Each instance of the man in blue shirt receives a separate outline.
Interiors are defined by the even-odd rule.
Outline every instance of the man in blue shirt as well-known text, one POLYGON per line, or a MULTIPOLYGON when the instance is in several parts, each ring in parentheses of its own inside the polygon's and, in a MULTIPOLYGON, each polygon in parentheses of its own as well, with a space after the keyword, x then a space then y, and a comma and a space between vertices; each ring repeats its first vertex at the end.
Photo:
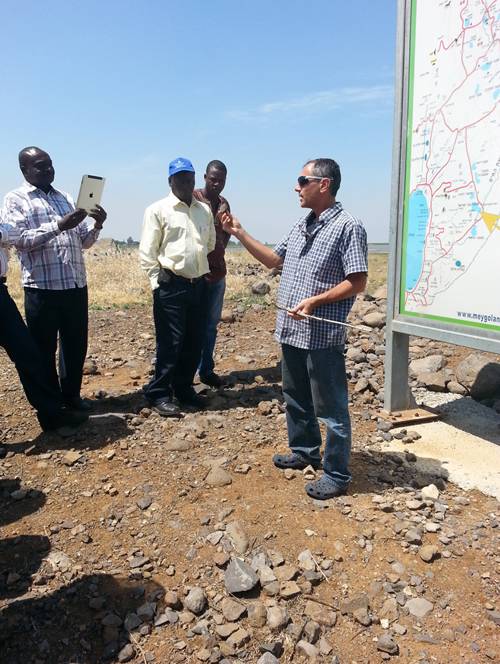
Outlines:
POLYGON ((318 420, 327 426, 326 444, 322 462, 324 473, 320 479, 305 486, 307 494, 316 499, 329 499, 345 493, 351 479, 349 464, 351 445, 351 427, 348 409, 348 395, 344 356, 345 326, 307 318, 310 314, 325 319, 345 322, 357 294, 365 290, 367 279, 367 243, 366 232, 361 222, 346 212, 335 198, 340 185, 341 176, 338 164, 332 159, 322 158, 309 161, 304 165, 295 187, 301 208, 310 208, 311 212, 297 222, 286 237, 273 250, 249 235, 235 218, 228 214, 223 217, 223 229, 235 236, 255 258, 269 268, 283 267, 278 297, 278 314, 275 336, 282 346, 282 373, 290 454, 276 454, 272 460, 278 468, 304 469, 309 464, 316 468, 321 467, 321 437, 318 420))

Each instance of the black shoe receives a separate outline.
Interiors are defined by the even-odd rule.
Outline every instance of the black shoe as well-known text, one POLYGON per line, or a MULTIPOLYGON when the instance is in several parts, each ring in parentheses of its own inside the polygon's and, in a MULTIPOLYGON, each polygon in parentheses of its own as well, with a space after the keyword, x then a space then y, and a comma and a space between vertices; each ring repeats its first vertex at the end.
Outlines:
POLYGON ((181 417, 181 412, 179 407, 169 399, 165 398, 157 401, 151 404, 151 407, 153 411, 164 417, 181 417))
POLYGON ((68 399, 65 399, 65 406, 69 409, 75 411, 84 412, 88 412, 92 410, 92 406, 90 401, 83 399, 79 396, 68 399))
POLYGON ((199 378, 202 383, 211 387, 218 388, 224 386, 225 382, 223 379, 214 372, 212 372, 206 375, 200 375, 199 378))
POLYGON ((191 406, 198 409, 204 409, 207 405, 206 399, 196 393, 194 389, 181 392, 176 392, 175 395, 179 402, 183 405, 191 406))
POLYGON ((288 469, 303 470, 309 465, 316 469, 320 469, 322 466, 321 461, 310 460, 295 453, 289 454, 277 454, 273 456, 273 464, 280 469, 288 469))
POLYGON ((63 427, 76 428, 88 420, 88 416, 86 413, 66 410, 62 410, 55 414, 56 415, 47 416, 39 414, 38 416, 41 428, 45 431, 52 431, 63 427))

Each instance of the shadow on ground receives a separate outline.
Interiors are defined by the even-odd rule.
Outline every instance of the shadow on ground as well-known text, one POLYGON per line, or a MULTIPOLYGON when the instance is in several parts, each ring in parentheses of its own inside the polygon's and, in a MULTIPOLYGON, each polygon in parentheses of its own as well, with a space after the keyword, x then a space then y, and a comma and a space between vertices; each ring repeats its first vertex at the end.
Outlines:
POLYGON ((22 453, 35 455, 52 450, 62 450, 75 449, 80 451, 100 449, 116 441, 124 439, 133 433, 133 429, 128 426, 127 419, 119 413, 110 413, 106 414, 94 414, 89 421, 77 429, 59 430, 62 432, 42 432, 36 438, 25 441, 5 443, 6 452, 22 453))
POLYGON ((496 445, 500 445, 500 414, 493 409, 482 404, 469 397, 464 397, 440 405, 438 409, 441 415, 439 420, 455 428, 483 439, 496 445))
POLYGON ((433 483, 442 491, 445 487, 448 477, 448 471, 438 459, 420 458, 411 452, 389 452, 365 450, 367 451, 354 450, 352 455, 350 467, 353 478, 349 491, 351 493, 379 493, 389 488, 400 487, 409 487, 418 489, 433 483))
POLYGON ((42 597, 32 597, 11 602, 0 611, 0 663, 21 664, 41 661, 53 664, 96 664, 119 661, 118 654, 134 637, 130 637, 122 625, 128 613, 134 613, 147 602, 155 602, 163 596, 164 591, 158 584, 150 583, 147 587, 126 580, 100 574, 84 576, 42 597))

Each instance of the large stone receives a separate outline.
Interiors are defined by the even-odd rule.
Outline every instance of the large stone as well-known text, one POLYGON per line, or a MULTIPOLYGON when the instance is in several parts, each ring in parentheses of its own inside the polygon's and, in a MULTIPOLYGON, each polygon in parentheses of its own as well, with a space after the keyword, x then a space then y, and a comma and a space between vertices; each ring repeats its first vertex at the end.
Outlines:
POLYGON ((227 640, 227 643, 236 650, 240 649, 244 644, 251 640, 250 633, 246 630, 241 628, 231 634, 227 640))
POLYGON ((393 640, 389 634, 382 634, 377 640, 377 649, 382 652, 388 653, 390 655, 397 655, 399 651, 398 644, 393 640))
POLYGON ((266 608, 262 602, 256 602, 249 605, 247 608, 248 621, 251 626, 256 627, 262 627, 266 624, 267 612, 266 608))
POLYGON ((410 372, 414 376, 427 373, 437 372, 445 366, 445 358, 441 355, 436 354, 411 361, 409 366, 410 372))
POLYGON ((422 498, 431 500, 436 501, 439 497, 440 493, 438 488, 433 483, 422 488, 421 491, 422 498))
POLYGON ((325 606, 312 601, 308 601, 305 607, 304 614, 319 624, 327 627, 331 627, 335 626, 337 618, 336 612, 325 606))
POLYGON ((220 466, 213 466, 209 472, 205 480, 206 484, 213 487, 217 487, 229 485, 233 482, 230 474, 220 466))
POLYGON ((279 660, 271 653, 270 652, 266 652, 257 660, 257 664, 279 664, 279 660))
POLYGON ((169 451, 186 451, 190 449, 192 445, 187 439, 175 438, 176 437, 169 439, 163 443, 163 449, 169 451))
POLYGON ((268 294, 271 290, 270 286, 268 282, 263 280, 261 280, 254 283, 251 288, 253 294, 264 295, 268 294))
POLYGON ((243 554, 247 551, 249 544, 249 538, 242 525, 239 521, 233 521, 227 525, 226 530, 226 535, 229 539, 233 547, 237 553, 243 554))
POLYGON ((469 389, 471 396, 475 399, 479 400, 488 398, 500 394, 500 363, 495 363, 481 355, 475 354, 471 354, 464 359, 456 368, 456 377, 458 382, 469 389))
POLYGON ((304 640, 301 640, 297 643, 296 648, 297 652, 301 653, 301 654, 309 659, 314 661, 318 658, 319 652, 318 648, 304 640))
POLYGON ((190 591, 184 600, 184 607, 196 615, 200 615, 205 609, 207 605, 207 599, 205 593, 203 589, 198 587, 193 587, 190 591))
POLYGON ((223 309, 222 313, 220 318, 221 322, 228 323, 234 323, 236 319, 235 313, 232 310, 228 309, 223 309))
POLYGON ((375 328, 380 328, 384 326, 386 322, 386 314, 376 311, 375 312, 367 313, 362 317, 363 323, 370 327, 375 328))
POLYGON ((340 602, 340 611, 342 615, 351 614, 356 610, 361 608, 368 609, 369 607, 369 599, 367 594, 363 593, 359 595, 349 599, 344 600, 340 602))
POLYGON ((246 613, 246 607, 242 604, 230 598, 224 598, 221 604, 221 609, 225 619, 231 622, 235 622, 246 613))
POLYGON ((406 602, 405 607, 413 617, 420 619, 425 618, 433 609, 433 604, 429 601, 424 598, 412 598, 406 602))
POLYGON ((289 621, 289 617, 287 609, 283 607, 277 606, 273 606, 268 608, 267 613, 267 624, 270 629, 275 630, 281 630, 287 625, 289 621))
POLYGON ((233 558, 227 568, 224 575, 224 581, 227 592, 232 593, 237 593, 249 591, 259 583, 258 577, 255 571, 245 562, 237 558, 233 558))
POLYGON ((429 544, 422 546, 419 550, 419 555, 422 560, 429 563, 433 561, 439 555, 439 551, 438 547, 434 545, 429 544))
POLYGON ((435 372, 431 372, 419 373, 417 376, 417 380, 425 386, 428 390, 438 392, 445 392, 447 388, 448 374, 444 371, 439 371, 435 372))

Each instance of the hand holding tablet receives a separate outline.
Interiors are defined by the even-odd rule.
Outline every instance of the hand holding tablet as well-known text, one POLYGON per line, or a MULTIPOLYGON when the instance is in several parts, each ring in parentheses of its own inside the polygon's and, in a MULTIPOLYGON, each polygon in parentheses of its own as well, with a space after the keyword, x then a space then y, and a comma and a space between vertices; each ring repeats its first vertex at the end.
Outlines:
POLYGON ((84 209, 89 213, 100 204, 105 181, 105 178, 99 176, 87 175, 83 175, 81 185, 76 205, 76 209, 84 209))

